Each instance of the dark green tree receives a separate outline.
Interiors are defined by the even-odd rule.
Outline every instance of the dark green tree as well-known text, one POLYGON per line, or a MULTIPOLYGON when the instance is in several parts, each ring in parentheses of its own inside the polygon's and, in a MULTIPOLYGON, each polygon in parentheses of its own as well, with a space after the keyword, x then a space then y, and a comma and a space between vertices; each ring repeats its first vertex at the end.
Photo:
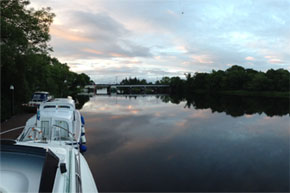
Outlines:
POLYGON ((39 10, 28 9, 29 1, 25 0, 3 0, 0 2, 1 8, 1 40, 0 44, 1 48, 1 120, 4 120, 10 116, 10 110, 11 100, 10 85, 14 85, 15 106, 17 111, 21 108, 21 103, 28 101, 34 91, 41 90, 48 91, 57 97, 65 97, 78 91, 77 85, 83 86, 87 84, 91 84, 90 78, 84 74, 77 74, 70 71, 68 66, 59 62, 56 58, 51 58, 48 53, 53 50, 48 43, 50 39, 49 28, 53 20, 54 14, 50 12, 50 8, 43 8, 39 10))

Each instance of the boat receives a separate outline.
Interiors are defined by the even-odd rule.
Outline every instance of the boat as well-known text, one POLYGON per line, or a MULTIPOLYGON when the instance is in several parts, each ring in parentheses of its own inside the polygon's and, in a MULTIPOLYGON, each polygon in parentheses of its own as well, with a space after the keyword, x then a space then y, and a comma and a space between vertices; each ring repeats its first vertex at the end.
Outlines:
POLYGON ((28 120, 22 132, 16 140, 1 140, 1 145, 0 192, 67 192, 98 192, 94 179, 87 163, 82 153, 86 151, 85 143, 86 143, 85 137, 84 120, 79 111, 75 109, 74 101, 70 98, 58 98, 51 101, 40 104, 36 114, 28 120))
POLYGON ((22 105, 24 109, 25 110, 29 112, 35 112, 36 110, 39 106, 41 104, 45 102, 47 102, 53 100, 53 96, 48 93, 50 92, 42 91, 36 91, 32 96, 31 102, 30 100, 28 103, 22 104, 22 105))

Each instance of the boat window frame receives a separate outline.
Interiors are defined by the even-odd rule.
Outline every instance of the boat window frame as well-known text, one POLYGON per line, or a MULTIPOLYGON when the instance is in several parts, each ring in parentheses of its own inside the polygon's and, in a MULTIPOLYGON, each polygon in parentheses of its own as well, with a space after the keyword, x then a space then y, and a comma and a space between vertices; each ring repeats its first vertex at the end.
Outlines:
POLYGON ((40 128, 42 132, 42 139, 45 140, 46 141, 50 139, 51 135, 51 119, 44 119, 40 121, 40 128), (48 127, 47 128, 43 127, 43 123, 44 123, 46 122, 48 123, 48 127), (44 136, 46 136, 45 134, 47 134, 47 137, 48 138, 44 139, 44 136))
POLYGON ((41 125, 43 121, 48 121, 49 125, 48 134, 47 139, 46 137, 45 141, 51 140, 52 136, 52 132, 53 132, 51 128, 52 128, 52 124, 53 120, 52 118, 45 117, 41 119, 40 120, 40 124, 39 122, 40 125, 39 126, 42 131, 43 127, 42 129, 41 125))

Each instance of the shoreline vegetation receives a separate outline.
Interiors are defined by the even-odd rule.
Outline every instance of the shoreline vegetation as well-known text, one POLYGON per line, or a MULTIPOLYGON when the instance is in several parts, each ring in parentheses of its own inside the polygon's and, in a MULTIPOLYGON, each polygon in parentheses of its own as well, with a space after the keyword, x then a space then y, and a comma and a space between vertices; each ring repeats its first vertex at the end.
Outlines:
MULTIPOLYGON (((147 83, 145 79, 140 80, 136 78, 126 78, 120 82, 120 84, 127 85, 147 84, 166 85, 170 85, 170 94, 190 95, 195 93, 210 94, 235 95, 238 96, 256 96, 263 97, 286 98, 290 98, 290 71, 283 69, 270 69, 265 72, 259 71, 252 69, 246 69, 238 65, 234 65, 224 71, 220 70, 217 71, 213 70, 209 73, 204 73, 196 72, 195 74, 187 73, 185 75, 185 79, 181 79, 180 77, 164 77, 154 83, 151 82, 147 83)), ((141 90, 135 90, 135 92, 141 92, 141 90)))
POLYGON ((47 91, 55 97, 65 97, 69 95, 73 96, 80 92, 83 86, 94 83, 89 76, 83 73, 79 74, 71 71, 66 63, 62 63, 56 58, 50 56, 52 48, 49 44, 50 37, 49 28, 55 15, 52 13, 50 8, 44 8, 37 10, 28 7, 30 2, 26 0, 4 0, 0 2, 1 6, 1 94, 1 122, 12 116, 12 105, 14 108, 14 114, 22 112, 21 104, 30 100, 32 95, 35 91, 47 91), (14 90, 11 89, 13 84, 14 90))

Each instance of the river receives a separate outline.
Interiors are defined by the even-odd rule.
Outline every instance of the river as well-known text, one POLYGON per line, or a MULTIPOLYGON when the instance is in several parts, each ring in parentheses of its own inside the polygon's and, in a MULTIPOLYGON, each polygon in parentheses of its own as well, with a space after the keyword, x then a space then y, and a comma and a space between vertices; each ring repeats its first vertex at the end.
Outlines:
POLYGON ((197 192, 235 192, 239 191, 250 192, 278 192, 289 191, 289 149, 289 101, 277 99, 263 99, 235 97, 221 97, 217 100, 210 99, 203 96, 185 100, 163 96, 128 97, 120 96, 95 96, 83 105, 81 112, 86 120, 86 134, 88 150, 85 155, 97 184, 99 191, 120 192, 129 192, 134 191, 141 192, 197 192))

